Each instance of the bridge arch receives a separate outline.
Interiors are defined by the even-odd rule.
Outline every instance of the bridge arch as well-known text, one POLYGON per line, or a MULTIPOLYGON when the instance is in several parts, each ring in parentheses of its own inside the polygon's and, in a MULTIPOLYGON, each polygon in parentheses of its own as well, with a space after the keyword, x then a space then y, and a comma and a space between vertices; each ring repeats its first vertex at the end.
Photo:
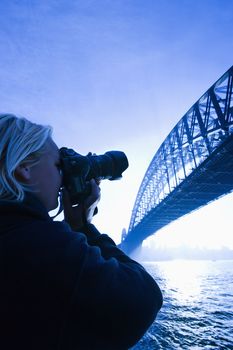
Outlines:
POLYGON ((178 122, 165 139, 154 156, 145 174, 136 197, 127 234, 121 244, 123 250, 129 253, 141 245, 142 241, 166 225, 186 214, 201 207, 233 190, 233 81, 233 66, 209 88, 178 122))

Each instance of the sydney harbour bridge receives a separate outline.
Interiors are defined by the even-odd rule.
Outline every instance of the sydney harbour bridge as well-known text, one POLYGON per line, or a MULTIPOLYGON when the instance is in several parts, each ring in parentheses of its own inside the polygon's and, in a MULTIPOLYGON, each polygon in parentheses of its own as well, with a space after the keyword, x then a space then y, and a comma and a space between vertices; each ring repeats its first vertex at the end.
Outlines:
POLYGON ((128 232, 122 240, 121 246, 128 254, 140 246, 145 239, 169 223, 201 207, 233 190, 233 69, 233 65, 220 79, 211 86, 177 123, 163 142, 154 156, 145 174, 139 189, 133 209, 128 232))

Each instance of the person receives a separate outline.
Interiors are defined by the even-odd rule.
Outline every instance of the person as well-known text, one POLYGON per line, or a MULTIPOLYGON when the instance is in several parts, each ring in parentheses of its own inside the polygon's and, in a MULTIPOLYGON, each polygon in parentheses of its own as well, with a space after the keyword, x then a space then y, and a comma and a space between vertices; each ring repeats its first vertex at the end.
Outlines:
POLYGON ((72 207, 68 192, 63 188, 61 162, 59 149, 53 140, 51 127, 36 124, 25 118, 9 114, 0 114, 0 276, 1 280, 0 295, 0 349, 11 350, 18 348, 30 350, 126 350, 136 344, 153 322, 162 304, 162 296, 159 286, 141 265, 123 253, 108 235, 100 233, 91 222, 93 214, 100 198, 100 185, 95 179, 91 179, 91 192, 84 202, 72 207), (58 206, 59 193, 63 193, 64 221, 55 221, 49 216, 49 212, 58 206))

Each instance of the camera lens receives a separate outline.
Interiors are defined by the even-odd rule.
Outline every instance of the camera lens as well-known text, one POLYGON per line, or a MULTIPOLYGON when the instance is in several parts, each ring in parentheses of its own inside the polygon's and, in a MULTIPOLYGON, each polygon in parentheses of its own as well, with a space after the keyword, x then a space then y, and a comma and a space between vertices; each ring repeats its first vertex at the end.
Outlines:
POLYGON ((105 153, 105 154, 97 156, 98 155, 89 155, 87 156, 89 160, 90 164, 90 170, 88 175, 87 178, 89 180, 92 178, 96 178, 114 180, 118 179, 122 177, 122 172, 127 169, 128 165, 128 160, 124 152, 118 151, 109 151, 105 153))

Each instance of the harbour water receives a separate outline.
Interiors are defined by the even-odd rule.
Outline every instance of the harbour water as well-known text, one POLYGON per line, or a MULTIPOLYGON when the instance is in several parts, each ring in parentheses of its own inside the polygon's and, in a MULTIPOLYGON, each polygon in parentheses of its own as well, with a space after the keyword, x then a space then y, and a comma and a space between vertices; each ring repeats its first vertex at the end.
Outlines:
POLYGON ((173 260, 175 261, 153 262, 147 262, 143 263, 144 267, 152 274, 160 286, 164 297, 164 304, 156 320, 145 335, 132 350, 197 350, 201 349, 210 350, 233 350, 233 260, 207 261, 173 260))

